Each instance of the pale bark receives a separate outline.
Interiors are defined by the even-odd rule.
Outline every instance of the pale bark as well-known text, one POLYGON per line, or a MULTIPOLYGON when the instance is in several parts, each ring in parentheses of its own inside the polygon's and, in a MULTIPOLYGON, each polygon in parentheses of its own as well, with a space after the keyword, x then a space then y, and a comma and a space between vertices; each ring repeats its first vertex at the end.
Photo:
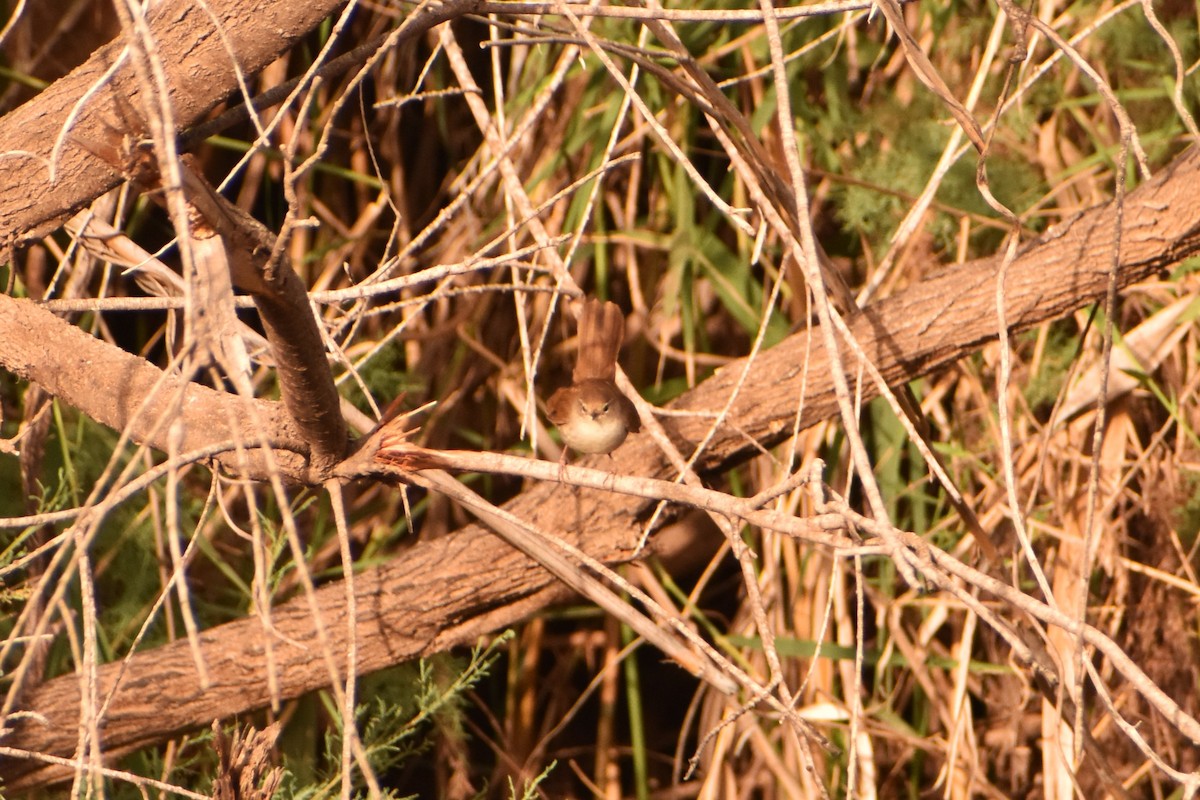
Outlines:
MULTIPOLYGON (((532 614, 561 595, 546 572, 475 524, 444 538, 415 546, 390 563, 357 576, 359 666, 366 672, 468 643, 532 614)), ((121 668, 124 673, 103 728, 106 750, 116 754, 268 704, 263 628, 257 619, 242 619, 204 632, 202 651, 217 685, 202 691, 185 641, 134 656, 125 668, 107 665, 99 671, 106 692, 121 668)), ((889 382, 898 383, 948 365, 996 338, 995 283, 998 261, 987 259, 947 269, 851 319, 855 336, 889 382)), ((801 428, 837 413, 826 357, 803 331, 754 359, 730 419, 697 464, 701 472, 719 472, 790 435, 802 383, 807 386, 801 428)), ((1014 332, 1060 317, 1103 297, 1107 287, 1115 212, 1111 204, 1081 215, 1031 244, 1010 268, 1006 289, 1008 319, 1014 332)), ((1127 198, 1119 283, 1124 287, 1200 251, 1200 216, 1194 187, 1200 179, 1200 157, 1193 149, 1127 198)), ((577 496, 559 485, 534 486, 505 506, 509 511, 550 532, 587 531, 574 541, 596 559, 611 563, 627 560, 652 502, 639 498, 584 491, 577 496)), ((329 678, 315 650, 315 632, 306 599, 297 598, 273 610, 281 694, 290 698, 324 685, 329 678)), ((30 696, 27 705, 47 722, 22 724, 17 736, 23 748, 68 756, 75 747, 80 698, 75 675, 49 681, 30 696)), ((722 408, 746 363, 738 360, 673 403, 674 410, 713 411, 722 408)), ((666 463, 646 436, 638 436, 616 451, 615 469, 645 474, 668 474, 666 463)), ((345 593, 340 583, 318 589, 318 598, 335 652, 346 646, 345 593)), ((10 762, 2 766, 12 789, 42 783, 64 773, 10 762)), ((682 443, 698 441, 707 421, 697 417, 667 419, 669 432, 682 443)))

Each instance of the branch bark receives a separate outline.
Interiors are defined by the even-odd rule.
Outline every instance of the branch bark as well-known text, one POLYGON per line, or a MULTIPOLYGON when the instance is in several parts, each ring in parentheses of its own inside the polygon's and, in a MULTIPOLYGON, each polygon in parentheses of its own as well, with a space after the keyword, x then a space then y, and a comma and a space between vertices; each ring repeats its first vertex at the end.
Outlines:
MULTIPOLYGON (((184 414, 190 424, 187 444, 229 442, 250 445, 263 442, 289 451, 279 454, 279 467, 289 480, 315 485, 348 449, 346 429, 304 288, 285 263, 263 270, 276 240, 270 233, 193 177, 188 192, 226 242, 235 280, 254 295, 278 365, 287 414, 280 404, 254 403, 255 410, 220 408, 219 394, 164 377, 149 364, 74 333, 43 312, 0 297, 0 329, 7 344, 0 363, 18 375, 45 385, 59 398, 120 431, 129 426, 136 440, 167 450, 162 422, 179 411, 173 404, 147 395, 156 388, 167 398, 182 394, 184 414), (121 394, 105 399, 97 387, 121 385, 121 394), (121 376, 126 382, 114 385, 112 376, 121 376)), ((0 121, 0 138, 9 148, 0 153, 0 262, 12 260, 14 249, 49 234, 75 212, 126 178, 122 136, 140 136, 144 124, 128 117, 138 110, 139 80, 124 55, 124 42, 120 38, 99 49, 87 62, 0 121)), ((180 130, 196 123, 237 88, 237 72, 251 76, 284 53, 345 2, 341 0, 258 0, 254 2, 170 0, 154 8, 149 20, 170 88, 170 99, 180 130)), ((449 0, 420 8, 387 40, 393 46, 406 42, 439 23, 472 11, 478 0, 449 0)), ((232 455, 218 459, 232 474, 263 480, 270 472, 260 449, 246 461, 232 455)), ((354 50, 334 66, 340 71, 362 61, 383 41, 354 50)))
POLYGON ((234 454, 216 459, 231 473, 265 480, 271 473, 259 445, 272 445, 281 472, 292 481, 308 482, 308 446, 281 403, 263 400, 249 401, 168 375, 150 362, 114 347, 90 335, 34 303, 0 294, 0 366, 31 382, 95 420, 118 431, 127 430, 135 441, 167 451, 167 424, 181 414, 186 424, 182 449, 187 452, 222 443, 238 443, 250 449, 245 462, 234 454), (102 391, 96 387, 116 387, 116 391, 102 391))
MULTIPOLYGON (((51 233, 71 215, 123 180, 121 172, 92 152, 127 128, 129 110, 141 107, 137 98, 142 91, 131 64, 122 60, 123 42, 120 38, 97 50, 89 60, 0 121, 0 141, 6 144, 0 160, 0 260, 10 261, 13 249, 51 233), (68 121, 76 103, 95 87, 73 122, 68 121), (62 138, 64 146, 57 159, 53 157, 54 144, 62 138), (54 167, 55 181, 50 181, 50 166, 54 167), (106 78, 105 73, 115 66, 114 74, 106 78)), ((168 0, 151 11, 150 21, 163 62, 169 70, 170 98, 179 126, 186 127, 199 122, 237 87, 234 58, 243 74, 253 75, 284 53, 343 4, 345 0, 211 0, 203 4, 188 0, 168 0)))
MULTIPOLYGON (((563 595, 544 570, 474 524, 446 538, 416 545, 393 562, 356 576, 359 665, 366 672, 461 645, 526 617, 563 595)), ((114 755, 210 723, 213 719, 251 711, 268 703, 263 637, 276 634, 276 668, 283 697, 293 697, 326 684, 325 666, 311 656, 316 639, 306 600, 299 598, 275 608, 269 633, 257 619, 242 619, 205 632, 200 646, 217 685, 202 693, 186 641, 174 643, 100 669, 102 692, 116 691, 104 728, 106 747, 114 755)), ((900 383, 950 364, 996 337, 994 297, 997 260, 989 258, 946 270, 856 315, 850 322, 853 333, 889 383, 900 383)), ((724 406, 745 368, 748 373, 729 417, 737 424, 720 430, 697 466, 706 473, 720 472, 790 435, 803 386, 805 427, 837 413, 826 357, 802 331, 749 362, 734 362, 674 403, 673 411, 712 412, 724 406)), ((1088 211, 1027 246, 1009 270, 1006 313, 1013 333, 1064 315, 1103 296, 1107 286, 1115 211, 1111 204, 1088 211)), ((1200 154, 1192 149, 1130 195, 1125 208, 1120 284, 1127 287, 1200 250, 1200 200, 1193 188, 1200 179, 1200 154)), ((587 531, 586 537, 567 536, 593 557, 610 564, 629 560, 651 501, 589 490, 576 495, 556 485, 540 484, 514 499, 505 508, 544 529, 587 531)), ((11 740, 31 751, 67 755, 74 751, 80 702, 78 679, 68 675, 42 684, 28 699, 41 721, 23 721, 11 740)), ((618 472, 663 476, 670 470, 647 437, 634 437, 614 453, 618 472)), ((333 647, 346 646, 345 589, 336 582, 317 591, 333 647)), ((0 764, 12 790, 63 778, 62 769, 10 761, 0 764)), ((699 442, 706 429, 705 417, 668 417, 666 427, 681 443, 699 442)), ((57 351, 39 355, 52 361, 63 356, 57 351)), ((29 305, 4 299, 0 312, 10 304, 29 305)))
MULTIPOLYGON (((30 303, 0 295, 0 364, 113 428, 129 430, 139 441, 167 449, 158 421, 174 411, 181 392, 189 451, 219 442, 272 442, 287 477, 311 483, 309 447, 280 403, 248 401, 180 381, 138 358, 113 349, 30 303), (121 395, 107 397, 96 387, 121 385, 121 395)), ((537 611, 564 593, 542 569, 476 524, 441 540, 419 544, 390 564, 356 577, 359 667, 366 672, 466 643, 537 611)), ((273 609, 271 632, 250 617, 220 626, 199 637, 215 685, 202 693, 187 642, 174 643, 100 669, 102 692, 116 692, 103 728, 106 749, 115 755, 268 703, 263 637, 273 636, 281 694, 289 698, 325 685, 329 675, 312 653, 317 641, 308 605, 302 597, 273 609)), ((45 235, 124 177, 87 147, 110 142, 140 92, 133 70, 122 64, 106 79, 103 74, 121 60, 119 40, 0 122, 0 188, 0 260, 9 259, 14 248, 45 235), (101 86, 70 123, 71 108, 93 86, 101 86), (55 158, 51 149, 64 133, 64 148, 55 158)), ((247 75, 261 69, 342 4, 342 0, 208 0, 166 0, 152 16, 161 55, 170 72, 171 98, 181 127, 197 123, 235 87, 232 51, 247 75)), ((995 260, 989 259, 947 270, 853 317, 853 333, 889 383, 900 383, 953 362, 995 337, 995 260)), ((673 405, 675 411, 711 412, 722 408, 748 367, 728 418, 697 466, 715 474, 788 437, 803 386, 805 427, 837 413, 827 361, 802 332, 752 361, 733 363, 673 405)), ((1066 224, 1029 246, 1009 271, 1007 317, 1015 331, 1059 317, 1104 295, 1115 214, 1105 206, 1066 224)), ((1200 249, 1196 186, 1200 161, 1191 151, 1131 195, 1126 207, 1121 284, 1136 282, 1200 249)), ((545 529, 558 530, 568 521, 588 535, 575 542, 601 562, 629 560, 650 500, 588 491, 576 495, 542 483, 510 502, 508 510, 545 529)), ((80 699, 78 678, 64 675, 31 692, 27 708, 37 713, 0 742, 33 752, 70 755, 76 746, 80 699)), ((644 436, 617 451, 617 470, 662 477, 670 468, 644 436)), ((336 582, 317 591, 332 646, 344 648, 348 623, 344 587, 336 582)), ((7 789, 18 790, 65 777, 63 770, 12 760, 0 763, 7 789)), ((699 442, 709 423, 704 416, 671 417, 666 428, 683 444, 699 442)), ((470 11, 472 2, 447 2, 426 10, 429 25, 470 11)), ((265 464, 228 461, 222 466, 247 477, 266 477, 265 464)))
POLYGON ((284 245, 265 226, 216 191, 186 158, 184 186, 190 208, 222 239, 233 283, 252 294, 273 356, 283 404, 310 449, 310 463, 313 482, 320 480, 345 457, 349 444, 347 426, 341 414, 337 389, 326 356, 326 348, 304 284, 293 270, 284 245))

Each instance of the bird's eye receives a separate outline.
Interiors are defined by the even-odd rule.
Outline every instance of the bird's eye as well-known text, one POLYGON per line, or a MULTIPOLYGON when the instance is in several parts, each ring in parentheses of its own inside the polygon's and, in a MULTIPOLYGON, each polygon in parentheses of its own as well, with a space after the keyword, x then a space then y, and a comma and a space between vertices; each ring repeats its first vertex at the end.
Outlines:
POLYGON ((609 403, 605 402, 607 403, 604 403, 601 409, 601 413, 607 413, 607 412, 609 408, 609 403))

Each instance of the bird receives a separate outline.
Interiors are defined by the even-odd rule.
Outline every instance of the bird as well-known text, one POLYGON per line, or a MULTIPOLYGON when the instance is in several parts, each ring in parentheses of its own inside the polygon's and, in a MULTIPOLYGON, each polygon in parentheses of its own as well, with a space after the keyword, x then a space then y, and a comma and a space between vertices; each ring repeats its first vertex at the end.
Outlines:
POLYGON ((615 303, 589 298, 585 303, 579 324, 579 346, 571 384, 557 390, 547 402, 547 416, 558 429, 563 441, 571 450, 581 454, 609 454, 631 434, 640 431, 640 421, 635 406, 618 388, 615 382, 617 361, 624 335, 624 316, 615 303))

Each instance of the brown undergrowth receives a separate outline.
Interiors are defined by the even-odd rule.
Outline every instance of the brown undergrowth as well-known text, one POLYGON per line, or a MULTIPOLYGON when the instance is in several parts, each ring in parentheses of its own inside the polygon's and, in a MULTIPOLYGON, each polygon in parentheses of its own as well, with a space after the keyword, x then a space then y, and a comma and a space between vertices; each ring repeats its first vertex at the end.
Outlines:
POLYGON ((0 169, 5 291, 0 303, 0 590, 5 703, 0 738, 1 790, 50 793, 224 795, 243 777, 289 796, 560 797, 1184 797, 1198 786, 1197 579, 1196 249, 1196 9, 1180 4, 1042 4, 1031 19, 1009 4, 886 3, 777 8, 601 6, 486 2, 318 4, 261 3, 254 20, 235 2, 165 2, 143 20, 134 4, 63 0, 57 21, 18 4, 6 39, 0 169), (568 379, 576 345, 574 312, 583 295, 615 300, 627 316, 621 364, 646 429, 613 454, 563 466, 540 404, 568 379), (237 743, 255 742, 253 769, 239 767, 237 743), (238 63, 191 49, 233 48, 238 63), (125 32, 101 47, 85 31, 125 32))

